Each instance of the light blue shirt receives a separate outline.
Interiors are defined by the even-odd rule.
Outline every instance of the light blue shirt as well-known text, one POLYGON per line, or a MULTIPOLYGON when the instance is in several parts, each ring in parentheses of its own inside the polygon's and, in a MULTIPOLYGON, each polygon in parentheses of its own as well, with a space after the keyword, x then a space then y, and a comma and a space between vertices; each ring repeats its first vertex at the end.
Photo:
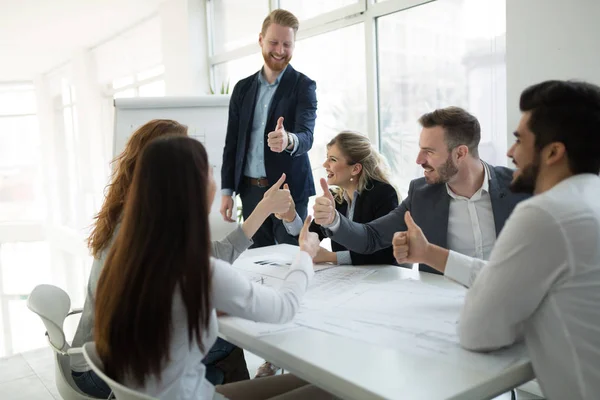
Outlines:
MULTIPOLYGON (((246 162, 244 166, 243 175, 252 178, 262 178, 266 177, 266 172, 264 160, 264 153, 265 127, 267 122, 271 101, 287 68, 287 66, 279 75, 273 83, 269 84, 265 78, 262 69, 258 75, 258 81, 259 85, 258 94, 253 116, 253 120, 246 162)), ((294 142, 294 147, 289 153, 293 154, 298 149, 298 140, 296 135, 291 132, 294 142)), ((223 188, 222 195, 232 195, 234 190, 223 188)))
MULTIPOLYGON (((284 226, 289 235, 295 236, 299 235, 303 225, 304 224, 297 213, 294 221, 290 222, 283 221, 284 226)), ((355 190, 352 202, 345 191, 344 194, 344 198, 349 206, 348 205, 346 216, 348 220, 353 221, 354 212, 356 203, 359 196, 358 190, 355 190)), ((350 251, 336 251, 337 263, 339 265, 352 265, 350 251)))

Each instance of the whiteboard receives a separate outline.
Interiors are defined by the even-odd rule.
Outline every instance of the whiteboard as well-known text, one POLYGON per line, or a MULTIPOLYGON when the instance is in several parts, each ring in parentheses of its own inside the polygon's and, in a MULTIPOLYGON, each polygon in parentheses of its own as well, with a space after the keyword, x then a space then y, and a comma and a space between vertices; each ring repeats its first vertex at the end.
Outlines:
MULTIPOLYGON (((130 135, 142 125, 153 119, 171 119, 188 126, 189 135, 203 143, 209 156, 209 162, 213 167, 213 175, 219 189, 221 181, 220 173, 222 164, 222 157, 225 140, 228 117, 229 95, 207 95, 195 97, 166 97, 114 99, 115 113, 115 125, 113 143, 113 158, 122 152, 130 135)), ((218 191, 210 212, 211 236, 213 240, 220 240, 236 228, 237 224, 224 222, 219 212, 221 197, 218 191)))

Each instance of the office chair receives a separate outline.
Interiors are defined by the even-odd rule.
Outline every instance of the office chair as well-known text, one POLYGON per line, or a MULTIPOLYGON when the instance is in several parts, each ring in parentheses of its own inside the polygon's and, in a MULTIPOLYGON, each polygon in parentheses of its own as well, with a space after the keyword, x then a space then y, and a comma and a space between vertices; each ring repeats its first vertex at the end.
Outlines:
POLYGON ((65 337, 63 329, 64 320, 68 316, 81 313, 83 309, 75 309, 70 311, 71 302, 68 294, 61 289, 52 285, 43 284, 35 287, 29 296, 27 303, 27 307, 41 318, 46 328, 46 334, 50 347, 54 350, 55 370, 55 380, 58 391, 62 398, 66 400, 91 400, 96 398, 87 395, 80 390, 75 383, 71 375, 70 360, 69 362, 70 355, 80 353, 81 348, 71 348, 65 337))
POLYGON ((127 387, 115 381, 106 375, 103 369, 103 364, 97 353, 95 345, 93 342, 88 342, 82 347, 84 356, 90 367, 111 389, 117 400, 155 400, 155 398, 138 392, 127 387))

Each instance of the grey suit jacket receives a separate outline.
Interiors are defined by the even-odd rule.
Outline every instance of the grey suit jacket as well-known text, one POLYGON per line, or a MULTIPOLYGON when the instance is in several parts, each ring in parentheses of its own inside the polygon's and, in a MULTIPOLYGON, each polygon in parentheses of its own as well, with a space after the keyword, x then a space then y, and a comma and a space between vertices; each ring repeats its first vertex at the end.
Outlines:
MULTIPOLYGON (((427 184, 424 178, 414 179, 410 184, 408 195, 398 207, 387 215, 366 224, 355 223, 340 215, 341 220, 338 230, 334 233, 327 229, 323 229, 331 239, 351 250, 358 253, 369 254, 392 245, 392 239, 395 232, 408 230, 403 217, 406 211, 410 211, 414 220, 421 228, 430 243, 447 248, 447 238, 450 198, 445 184, 427 184)), ((494 167, 489 165, 489 192, 492 205, 496 232, 497 236, 503 227, 506 220, 516 205, 521 201, 529 197, 528 195, 512 193, 509 189, 513 174, 513 170, 505 167, 494 167)), ((420 264, 418 270, 440 274, 439 272, 425 264, 420 264)))

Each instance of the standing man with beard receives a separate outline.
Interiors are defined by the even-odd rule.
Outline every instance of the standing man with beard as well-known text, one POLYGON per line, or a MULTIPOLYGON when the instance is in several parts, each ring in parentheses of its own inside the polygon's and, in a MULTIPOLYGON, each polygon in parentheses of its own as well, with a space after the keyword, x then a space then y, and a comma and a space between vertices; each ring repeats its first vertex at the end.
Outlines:
MULTIPOLYGON (((299 215, 304 220, 307 215, 308 197, 315 194, 314 182, 307 152, 312 148, 317 105, 315 82, 292 67, 289 63, 292 58, 299 21, 293 14, 277 8, 265 18, 258 40, 265 61, 261 70, 237 83, 233 90, 230 101, 228 122, 221 174, 222 197, 220 211, 225 221, 234 222, 233 194, 240 193, 243 217, 247 219, 268 190, 284 173, 299 215)), ((242 350, 230 343, 219 338, 203 362, 207 365, 207 379, 214 385, 250 379, 242 350)), ((280 219, 269 216, 252 238, 254 248, 283 243, 297 244, 297 239, 288 234, 280 219)), ((271 375, 277 368, 266 362, 264 369, 271 375)))
POLYGON ((460 342, 463 347, 476 351, 489 351, 511 345, 523 337, 537 378, 545 397, 549 399, 597 399, 600 390, 600 240, 600 87, 582 82, 546 81, 525 89, 520 98, 521 120, 515 133, 516 141, 508 153, 517 167, 511 186, 511 190, 535 195, 517 206, 497 241, 488 262, 458 254, 428 242, 424 233, 407 212, 405 217, 408 230, 395 235, 394 253, 399 262, 425 262, 450 278, 470 288, 467 293, 458 328, 460 342))
MULTIPOLYGON (((316 92, 316 83, 303 74, 296 71, 289 63, 292 57, 295 44, 295 38, 299 25, 298 19, 290 12, 279 9, 270 13, 264 21, 258 38, 264 60, 264 64, 261 70, 237 83, 231 96, 226 139, 221 175, 222 198, 220 211, 225 221, 234 222, 233 197, 234 192, 240 194, 244 219, 248 217, 271 185, 285 172, 298 213, 302 219, 306 219, 308 199, 315 191, 311 168, 307 152, 312 148, 317 105, 316 92)), ((261 247, 281 243, 297 244, 296 239, 288 235, 281 221, 270 216, 253 237, 253 247, 261 247)))
MULTIPOLYGON (((488 259, 497 236, 516 204, 527 196, 512 194, 508 189, 512 176, 512 170, 504 167, 494 167, 479 159, 478 148, 480 137, 480 126, 478 120, 466 111, 457 107, 448 107, 425 114, 418 120, 423 127, 419 141, 420 149, 416 162, 424 168, 426 177, 413 180, 410 184, 408 195, 398 207, 387 215, 366 224, 355 223, 335 211, 333 199, 328 191, 316 199, 314 210, 314 221, 325 228, 324 232, 336 242, 357 253, 369 254, 392 245, 394 232, 406 230, 404 215, 408 210, 432 243, 469 256, 488 259)), ((440 273, 426 264, 420 264, 419 269, 427 272, 440 273)))

